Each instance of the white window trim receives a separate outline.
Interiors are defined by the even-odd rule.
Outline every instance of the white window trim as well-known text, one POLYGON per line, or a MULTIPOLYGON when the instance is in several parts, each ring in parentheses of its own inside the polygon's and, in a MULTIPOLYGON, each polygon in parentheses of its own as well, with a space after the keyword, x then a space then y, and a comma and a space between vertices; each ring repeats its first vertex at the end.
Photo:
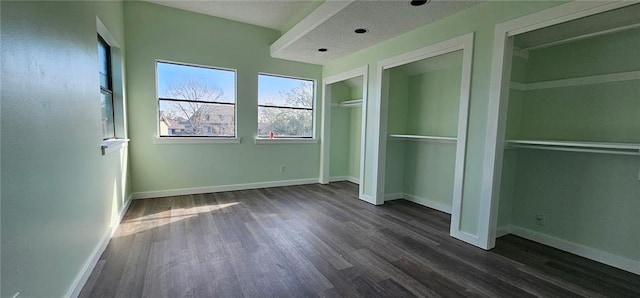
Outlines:
POLYGON ((119 139, 115 138, 117 139, 109 139, 102 141, 101 146, 102 155, 106 155, 110 153, 118 151, 127 146, 127 145, 130 140, 128 139, 119 139))
POLYGON ((314 138, 272 138, 274 139, 257 137, 253 140, 255 144, 314 144, 318 143, 318 139, 314 138))
POLYGON ((230 138, 222 137, 161 137, 155 136, 153 140, 153 144, 158 144, 162 145, 167 144, 237 144, 241 143, 241 138, 239 137, 230 138))
MULTIPOLYGON (((100 147, 103 156, 113 152, 115 152, 125 148, 130 140, 126 137, 126 114, 123 82, 118 82, 114 80, 112 83, 113 85, 114 118, 115 126, 115 138, 107 139, 102 141, 100 147), (120 105, 122 110, 116 110, 116 104, 120 105), (122 123, 115 122, 120 118, 121 118, 122 123), (116 100, 120 100, 117 104, 116 100)), ((116 40, 100 19, 96 15, 96 32, 101 36, 111 49, 111 61, 112 81, 116 74, 114 71, 114 63, 122 61, 119 59, 114 59, 114 51, 119 51, 121 48, 116 40)), ((117 77, 121 79, 123 78, 123 74, 119 73, 117 77)), ((123 69, 121 65, 120 65, 119 69, 123 69)))
MULTIPOLYGON (((317 136, 316 132, 317 128, 318 111, 317 85, 317 81, 316 79, 293 76, 287 75, 264 72, 258 72, 258 80, 260 75, 272 76, 293 79, 311 81, 313 82, 313 94, 312 117, 312 138, 298 138, 294 137, 288 138, 282 138, 275 137, 272 139, 261 137, 255 136, 255 144, 280 144, 303 143, 317 143, 317 136), (281 141, 283 142, 274 142, 275 140, 281 141)), ((259 107, 259 83, 258 85, 256 99, 258 99, 258 103, 255 107, 259 107)), ((256 131, 258 131, 258 126, 256 126, 256 131)))
POLYGON ((156 104, 156 133, 153 144, 196 144, 219 143, 240 143, 241 139, 238 135, 238 69, 198 64, 185 62, 180 62, 162 59, 155 59, 154 65, 155 71, 155 78, 156 94, 155 98, 156 104), (235 77, 234 84, 234 123, 234 137, 201 136, 160 136, 160 120, 159 116, 160 112, 158 90, 158 77, 157 64, 159 63, 166 63, 205 68, 234 72, 235 77))

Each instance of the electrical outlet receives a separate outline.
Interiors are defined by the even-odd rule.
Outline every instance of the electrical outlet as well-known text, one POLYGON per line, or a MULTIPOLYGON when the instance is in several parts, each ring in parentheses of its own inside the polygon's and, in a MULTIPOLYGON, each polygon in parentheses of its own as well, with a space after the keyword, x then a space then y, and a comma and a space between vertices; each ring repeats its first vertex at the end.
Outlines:
POLYGON ((284 173, 286 169, 285 165, 281 165, 280 168, 280 172, 283 173, 284 173))
POLYGON ((543 226, 545 225, 545 215, 541 213, 537 213, 535 217, 535 219, 536 225, 543 226))

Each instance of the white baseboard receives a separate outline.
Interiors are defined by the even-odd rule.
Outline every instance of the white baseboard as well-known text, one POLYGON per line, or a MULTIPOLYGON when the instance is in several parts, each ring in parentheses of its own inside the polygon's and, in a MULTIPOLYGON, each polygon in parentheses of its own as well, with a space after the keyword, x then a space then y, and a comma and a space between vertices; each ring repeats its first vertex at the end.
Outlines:
POLYGON ((385 201, 397 200, 398 199, 403 199, 425 206, 446 213, 451 214, 451 206, 432 200, 416 196, 411 194, 405 193, 395 193, 391 194, 385 194, 385 201))
POLYGON ((450 231, 450 236, 451 236, 457 239, 472 245, 480 247, 479 242, 479 237, 476 235, 471 234, 460 230, 453 230, 453 226, 450 231))
POLYGON ((394 193, 392 194, 385 194, 384 199, 384 201, 389 201, 394 200, 403 199, 404 195, 403 193, 394 193))
POLYGON ((633 260, 580 244, 575 243, 562 239, 527 229, 517 226, 511 225, 511 234, 512 234, 537 242, 565 251, 602 263, 636 274, 640 274, 640 261, 633 260))
POLYGON ((404 194, 404 199, 408 200, 421 205, 440 211, 449 214, 451 214, 451 209, 452 209, 451 205, 443 204, 443 203, 432 200, 426 198, 422 198, 411 194, 405 193, 404 194))
MULTIPOLYGON (((86 283, 101 256, 118 227, 117 223, 107 229, 79 272, 64 297, 77 297, 86 283)), ((121 222, 133 199, 132 193, 127 199, 124 205, 119 212, 119 217, 118 224, 121 222)))
POLYGON ((311 184, 319 183, 317 178, 310 179, 287 180, 241 184, 229 185, 202 187, 165 190, 142 192, 133 193, 133 199, 142 199, 186 195, 207 193, 229 191, 263 188, 287 186, 311 184))
POLYGON ((360 184, 360 179, 352 176, 334 176, 336 177, 331 177, 329 178, 329 182, 348 181, 356 184, 360 184))
POLYGON ((496 229, 496 238, 498 238, 506 235, 511 234, 511 225, 509 224, 507 225, 501 226, 496 229))

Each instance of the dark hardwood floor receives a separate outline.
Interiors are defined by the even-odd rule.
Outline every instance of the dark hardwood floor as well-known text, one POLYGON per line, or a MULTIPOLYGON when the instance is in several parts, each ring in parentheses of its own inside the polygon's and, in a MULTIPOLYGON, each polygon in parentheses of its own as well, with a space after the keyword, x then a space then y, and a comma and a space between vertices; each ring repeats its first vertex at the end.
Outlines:
POLYGON ((320 184, 184 196, 134 201, 81 293, 80 297, 298 297, 322 296, 345 297, 438 297, 482 296, 487 297, 575 297, 640 297, 640 276, 623 271, 514 236, 500 237, 494 250, 488 252, 449 237, 449 215, 403 200, 391 201, 382 206, 373 206, 357 199, 357 186, 346 181, 327 185, 320 184))

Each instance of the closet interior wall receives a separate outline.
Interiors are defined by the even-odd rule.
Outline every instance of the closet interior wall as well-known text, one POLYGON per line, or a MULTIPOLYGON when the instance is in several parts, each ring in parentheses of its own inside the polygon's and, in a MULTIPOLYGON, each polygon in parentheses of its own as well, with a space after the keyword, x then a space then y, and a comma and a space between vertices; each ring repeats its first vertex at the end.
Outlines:
POLYGON ((331 118, 330 123, 331 127, 330 136, 331 140, 330 145, 330 166, 329 173, 331 181, 339 181, 347 180, 358 184, 360 180, 361 129, 362 119, 363 76, 351 79, 331 84, 331 118))
POLYGON ((388 130, 385 182, 385 200, 403 198, 451 214, 456 156, 456 139, 457 134, 462 70, 462 51, 455 52, 384 70, 389 77, 388 130))
MULTIPOLYGON (((636 28, 560 43, 553 46, 533 48, 527 51, 515 50, 512 62, 512 85, 509 98, 505 148, 498 218, 498 234, 513 233, 527 238, 544 239, 549 243, 566 243, 618 259, 623 263, 638 264, 640 257, 640 157, 638 149, 615 149, 621 142, 627 147, 640 148, 640 28, 636 28), (522 145, 531 141, 551 141, 552 146, 522 145), (582 142, 596 142, 603 148, 592 148, 576 145, 582 142), (593 80, 571 79, 595 76, 593 80), (594 150, 601 152, 584 152, 594 150)), ((514 40, 515 47, 519 46, 519 35, 514 40)))

